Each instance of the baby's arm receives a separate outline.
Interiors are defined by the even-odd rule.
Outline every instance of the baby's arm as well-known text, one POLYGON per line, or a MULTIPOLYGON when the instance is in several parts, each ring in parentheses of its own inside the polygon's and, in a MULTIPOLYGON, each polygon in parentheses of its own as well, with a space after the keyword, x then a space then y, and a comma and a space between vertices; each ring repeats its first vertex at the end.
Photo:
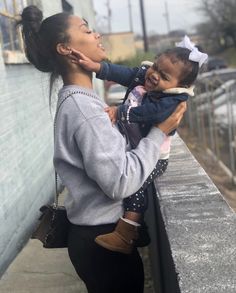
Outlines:
POLYGON ((138 67, 134 68, 130 68, 122 65, 120 65, 104 62, 99 63, 93 61, 79 51, 73 49, 71 54, 70 57, 72 63, 78 64, 82 66, 85 70, 94 72, 96 73, 96 77, 102 80, 106 80, 113 81, 117 83, 127 87, 131 84, 139 69, 138 67))
POLYGON ((150 124, 160 123, 164 121, 171 113, 173 113, 180 101, 176 99, 165 97, 155 101, 157 102, 150 101, 140 106, 135 107, 131 107, 127 105, 123 105, 119 106, 118 110, 117 115, 118 120, 130 122, 135 123, 152 123, 150 124))

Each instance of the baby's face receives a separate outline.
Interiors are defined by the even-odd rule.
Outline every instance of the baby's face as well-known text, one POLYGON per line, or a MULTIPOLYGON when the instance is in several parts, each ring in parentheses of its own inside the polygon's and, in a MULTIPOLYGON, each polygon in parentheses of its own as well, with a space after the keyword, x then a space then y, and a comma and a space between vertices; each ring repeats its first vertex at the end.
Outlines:
POLYGON ((172 88, 178 87, 181 76, 181 74, 184 69, 184 64, 180 61, 175 62, 173 63, 170 58, 164 55, 162 55, 157 59, 156 59, 152 67, 149 68, 146 73, 145 78, 145 82, 144 86, 147 91, 163 91, 172 88))

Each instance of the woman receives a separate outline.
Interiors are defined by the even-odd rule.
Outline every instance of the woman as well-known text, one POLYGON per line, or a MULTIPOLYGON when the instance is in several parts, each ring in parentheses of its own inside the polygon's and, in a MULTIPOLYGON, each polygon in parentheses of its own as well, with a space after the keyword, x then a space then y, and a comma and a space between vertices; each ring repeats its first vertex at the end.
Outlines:
POLYGON ((136 149, 129 150, 124 138, 111 123, 109 117, 104 111, 105 105, 93 90, 92 79, 92 74, 71 62, 70 55, 73 49, 80 51, 96 62, 100 62, 106 58, 106 54, 101 42, 100 35, 91 31, 85 21, 78 17, 64 13, 60 13, 47 18, 42 23, 42 13, 36 6, 30 6, 23 9, 22 18, 23 34, 25 42, 26 54, 30 62, 40 71, 52 73, 52 77, 61 75, 64 85, 59 94, 58 101, 59 109, 56 123, 55 142, 54 165, 63 183, 67 187, 69 194, 65 201, 66 210, 71 224, 68 243, 69 256, 79 276, 85 283, 89 293, 133 293, 142 293, 144 277, 142 262, 136 248, 131 255, 125 255, 107 250, 97 245, 94 240, 97 235, 107 233, 113 230, 116 222, 122 214, 122 199, 130 195, 140 188, 145 180, 154 168, 159 156, 160 147, 165 135, 177 127, 187 106, 183 103, 172 116, 162 123, 152 128, 147 137, 143 138, 136 149))

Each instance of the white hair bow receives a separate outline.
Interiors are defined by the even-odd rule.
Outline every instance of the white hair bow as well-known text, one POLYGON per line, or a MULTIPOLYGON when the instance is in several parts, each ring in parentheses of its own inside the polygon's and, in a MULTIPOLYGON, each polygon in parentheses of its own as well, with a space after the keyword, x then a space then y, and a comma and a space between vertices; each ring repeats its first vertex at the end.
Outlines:
POLYGON ((181 42, 177 43, 176 44, 177 47, 180 47, 189 49, 191 52, 189 56, 189 60, 200 63, 199 64, 199 68, 205 63, 208 58, 208 55, 199 51, 195 44, 190 41, 189 37, 185 35, 184 39, 181 42))

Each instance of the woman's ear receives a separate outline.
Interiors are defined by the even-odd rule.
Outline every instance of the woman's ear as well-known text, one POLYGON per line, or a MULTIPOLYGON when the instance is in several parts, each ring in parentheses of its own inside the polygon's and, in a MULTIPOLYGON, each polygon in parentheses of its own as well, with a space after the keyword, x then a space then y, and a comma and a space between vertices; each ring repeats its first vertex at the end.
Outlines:
POLYGON ((67 56, 65 55, 70 55, 72 52, 71 48, 66 45, 67 44, 62 43, 58 43, 56 47, 56 51, 61 55, 67 56))

